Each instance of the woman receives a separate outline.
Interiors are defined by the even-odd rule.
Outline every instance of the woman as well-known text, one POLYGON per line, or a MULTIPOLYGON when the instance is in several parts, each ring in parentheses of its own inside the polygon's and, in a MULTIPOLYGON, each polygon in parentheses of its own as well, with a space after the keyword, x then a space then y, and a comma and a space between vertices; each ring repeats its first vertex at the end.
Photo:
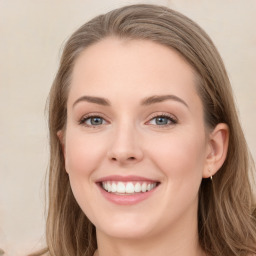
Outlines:
POLYGON ((237 115, 230 85, 222 60, 208 35, 191 20, 176 12, 165 7, 149 5, 133 5, 114 10, 104 15, 99 16, 84 25, 73 34, 66 44, 58 71, 50 93, 49 106, 50 149, 49 206, 46 235, 48 248, 37 255, 93 255, 98 256, 111 255, 207 255, 211 256, 230 255, 254 255, 256 251, 255 207, 249 177, 254 169, 237 115))

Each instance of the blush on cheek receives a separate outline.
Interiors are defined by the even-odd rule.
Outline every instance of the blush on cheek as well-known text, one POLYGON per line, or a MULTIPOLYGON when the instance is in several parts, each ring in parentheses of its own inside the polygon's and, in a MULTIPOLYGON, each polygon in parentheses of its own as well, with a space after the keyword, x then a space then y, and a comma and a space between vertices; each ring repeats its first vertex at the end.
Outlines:
POLYGON ((201 143, 196 144, 194 143, 190 143, 188 136, 184 142, 180 136, 178 141, 177 139, 170 140, 170 142, 166 142, 161 145, 158 144, 153 153, 154 155, 158 155, 157 161, 157 165, 163 170, 165 170, 166 174, 174 179, 182 179, 186 177, 190 177, 198 174, 200 166, 202 166, 202 159, 203 161, 202 155, 203 149, 201 143))
POLYGON ((89 138, 78 132, 74 134, 66 137, 66 154, 65 161, 66 169, 68 173, 75 173, 81 175, 87 175, 97 168, 97 166, 100 162, 100 160, 105 153, 104 149, 102 145, 103 143, 98 142, 97 139, 93 139, 89 138))
POLYGON ((75 173, 81 175, 82 175, 89 172, 94 169, 94 167, 95 163, 92 160, 93 157, 92 154, 88 154, 88 152, 83 153, 83 152, 84 151, 72 149, 74 150, 67 151, 66 154, 66 160, 65 165, 66 163, 66 169, 68 173, 75 173))

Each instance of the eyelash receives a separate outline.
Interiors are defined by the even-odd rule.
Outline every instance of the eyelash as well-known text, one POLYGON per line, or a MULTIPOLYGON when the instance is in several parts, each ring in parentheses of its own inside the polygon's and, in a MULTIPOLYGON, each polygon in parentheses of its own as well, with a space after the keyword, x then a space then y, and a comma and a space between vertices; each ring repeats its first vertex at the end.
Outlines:
POLYGON ((150 120, 146 122, 146 124, 151 125, 153 125, 148 123, 150 122, 154 119, 159 118, 167 118, 170 123, 161 125, 156 125, 155 123, 155 126, 158 126, 160 128, 166 128, 166 127, 174 125, 178 123, 178 122, 177 118, 172 115, 171 115, 167 113, 157 113, 153 115, 150 119, 150 120))
MULTIPOLYGON (((174 125, 178 123, 178 120, 172 115, 165 113, 157 113, 150 117, 150 120, 146 122, 146 125, 158 126, 160 128, 164 128, 168 126, 174 125), (149 124, 153 119, 157 119, 155 118, 167 118, 170 123, 161 125, 153 124, 149 124)), ((89 128, 98 128, 99 126, 106 125, 107 122, 104 117, 98 114, 94 113, 84 116, 79 122, 79 125, 83 125, 89 128), (103 119, 103 122, 105 122, 105 124, 93 125, 92 124, 90 125, 86 124, 86 120, 87 121, 91 119, 92 122, 92 118, 98 118, 103 119)))
POLYGON ((86 121, 91 119, 92 121, 92 118, 100 118, 104 120, 103 123, 104 121, 107 122, 105 119, 106 118, 98 114, 94 113, 93 113, 82 117, 82 118, 79 122, 80 125, 83 125, 90 128, 97 128, 99 126, 104 125, 106 124, 94 125, 90 125, 86 124, 86 121))

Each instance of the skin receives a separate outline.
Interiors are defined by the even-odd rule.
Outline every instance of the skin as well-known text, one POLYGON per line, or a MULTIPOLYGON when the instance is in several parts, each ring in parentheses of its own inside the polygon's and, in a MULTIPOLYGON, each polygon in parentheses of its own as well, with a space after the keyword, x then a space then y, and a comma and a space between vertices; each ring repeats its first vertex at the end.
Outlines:
POLYGON ((228 129, 225 124, 218 124, 214 130, 209 131, 205 128, 202 103, 196 90, 194 69, 175 51, 156 43, 142 40, 123 40, 115 38, 107 38, 84 50, 77 60, 74 67, 67 105, 68 117, 65 131, 59 131, 58 135, 62 143, 66 168, 75 198, 83 211, 96 227, 97 235, 98 249, 95 255, 119 255, 123 256, 134 255, 153 255, 192 256, 205 255, 198 244, 197 216, 198 192, 202 178, 208 178, 218 170, 225 160, 228 141, 228 129), (150 197, 134 205, 120 205, 110 202, 104 198, 95 182, 99 179, 109 175, 137 175, 160 182, 160 184, 150 197), (179 99, 173 97, 160 102, 145 105, 141 104, 145 98, 162 95, 173 95, 179 99), (110 106, 91 102, 80 97, 84 96, 102 97, 109 102, 110 106), (89 115, 98 116, 98 124, 93 126, 89 115), (164 126, 160 124, 155 117, 163 115, 164 126))

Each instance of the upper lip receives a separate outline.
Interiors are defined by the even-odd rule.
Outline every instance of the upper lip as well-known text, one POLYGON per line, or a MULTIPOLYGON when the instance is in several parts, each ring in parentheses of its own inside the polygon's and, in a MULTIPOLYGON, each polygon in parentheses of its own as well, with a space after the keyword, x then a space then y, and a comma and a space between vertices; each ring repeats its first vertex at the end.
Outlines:
POLYGON ((96 183, 98 183, 106 181, 121 181, 125 182, 132 181, 139 181, 156 182, 160 182, 157 180, 155 180, 148 178, 140 176, 131 175, 127 176, 113 175, 109 175, 111 176, 106 176, 101 178, 97 180, 96 179, 96 183))

